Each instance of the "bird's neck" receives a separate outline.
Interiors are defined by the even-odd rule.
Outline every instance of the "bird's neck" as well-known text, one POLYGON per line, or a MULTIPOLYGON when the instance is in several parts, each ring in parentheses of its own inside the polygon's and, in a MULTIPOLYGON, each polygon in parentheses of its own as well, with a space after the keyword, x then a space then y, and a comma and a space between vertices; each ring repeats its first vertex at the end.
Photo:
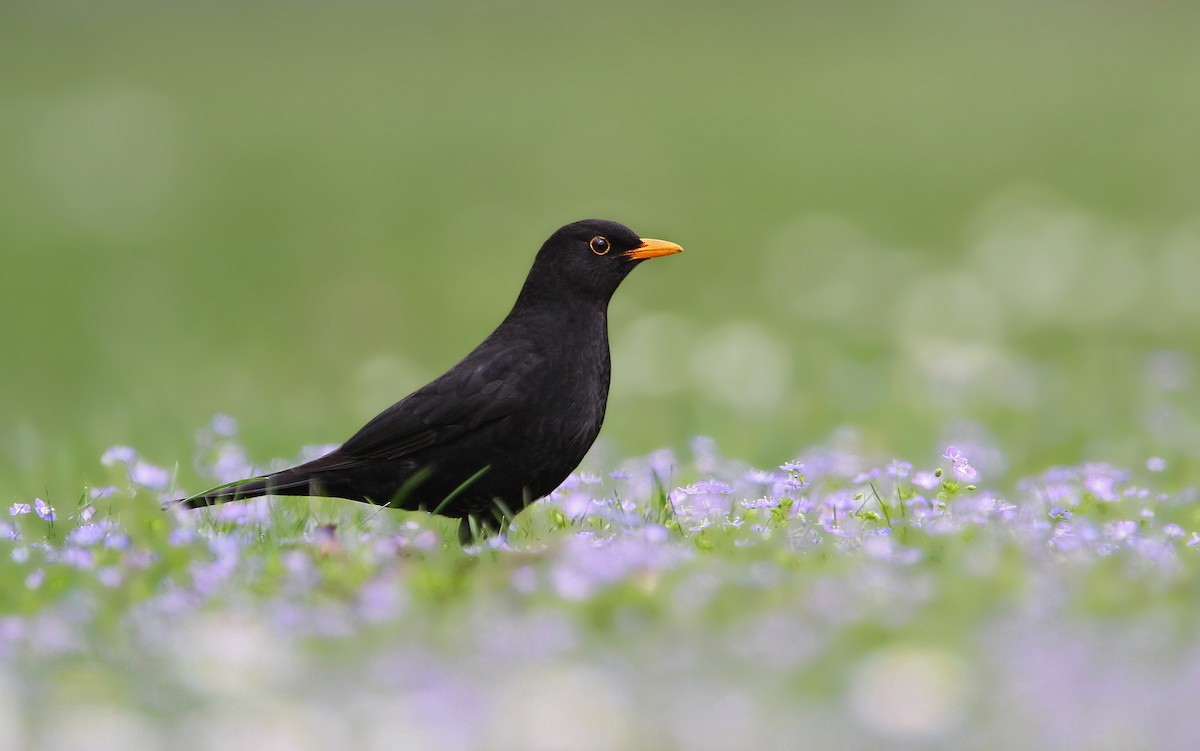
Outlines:
POLYGON ((599 300, 586 295, 564 295, 562 289, 546 290, 540 285, 526 282, 520 293, 508 317, 523 317, 528 316, 573 321, 606 318, 608 306, 611 295, 599 300))
POLYGON ((590 301, 544 296, 525 296, 525 289, 506 318, 503 325, 529 331, 541 332, 555 338, 582 336, 589 338, 600 337, 607 341, 607 316, 608 300, 590 301))

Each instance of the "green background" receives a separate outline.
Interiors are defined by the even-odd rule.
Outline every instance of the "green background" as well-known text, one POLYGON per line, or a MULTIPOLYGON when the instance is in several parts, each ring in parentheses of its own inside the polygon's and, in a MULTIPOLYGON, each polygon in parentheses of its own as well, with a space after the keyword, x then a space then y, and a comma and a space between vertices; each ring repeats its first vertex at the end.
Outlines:
POLYGON ((843 427, 854 426, 858 450, 920 458, 950 441, 996 442, 1014 470, 1091 459, 1133 464, 1160 453, 1186 481, 1200 446, 1195 374, 1200 316, 1200 7, 1186 2, 956 2, 806 3, 245 4, 4 3, 0 22, 0 490, 5 500, 75 497, 109 445, 126 442, 167 467, 179 461, 179 483, 194 490, 193 431, 219 412, 236 416, 255 459, 295 456, 299 445, 340 441, 375 413, 457 361, 506 314, 539 243, 561 223, 596 215, 684 245, 687 253, 642 266, 619 291, 611 311, 615 383, 604 435, 618 456, 685 444, 692 434, 713 435, 727 454, 773 466, 813 443, 850 444, 843 427))

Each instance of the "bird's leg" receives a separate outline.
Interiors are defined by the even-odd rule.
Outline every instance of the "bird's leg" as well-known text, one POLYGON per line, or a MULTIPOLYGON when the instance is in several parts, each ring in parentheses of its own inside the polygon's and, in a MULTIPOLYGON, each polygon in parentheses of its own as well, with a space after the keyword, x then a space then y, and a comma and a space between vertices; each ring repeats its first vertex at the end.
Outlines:
POLYGON ((458 533, 459 541, 464 547, 474 542, 479 542, 494 534, 500 533, 505 526, 503 517, 486 513, 480 514, 469 514, 463 517, 460 521, 458 533))
POLYGON ((472 543, 475 538, 475 527, 472 516, 468 515, 461 518, 458 530, 458 538, 461 546, 465 547, 472 543))
POLYGON ((459 541, 462 546, 465 547, 475 542, 479 542, 488 536, 493 530, 490 525, 486 523, 484 519, 474 514, 468 514, 461 519, 458 532, 459 541))

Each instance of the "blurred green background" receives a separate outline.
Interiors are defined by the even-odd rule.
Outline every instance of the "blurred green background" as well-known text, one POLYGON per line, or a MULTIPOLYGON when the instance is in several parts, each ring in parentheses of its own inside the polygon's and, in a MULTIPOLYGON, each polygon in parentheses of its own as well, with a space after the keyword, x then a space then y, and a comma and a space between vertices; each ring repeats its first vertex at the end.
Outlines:
POLYGON ((299 445, 340 441, 379 410, 457 361, 507 313, 538 244, 561 223, 589 216, 619 219, 645 235, 679 241, 688 252, 641 267, 617 294, 611 313, 615 373, 605 437, 619 456, 712 435, 730 455, 771 466, 854 425, 861 449, 921 457, 948 440, 995 441, 1013 470, 1092 458, 1132 464, 1162 453, 1178 471, 1200 452, 1200 404, 1194 384, 1200 325, 1200 5, 1182 2, 930 2, 764 3, 272 3, 5 2, 0 13, 0 487, 5 499, 76 496, 107 446, 127 442, 163 464, 180 461, 180 483, 194 490, 193 431, 219 412, 235 415, 255 459, 296 455, 299 445))

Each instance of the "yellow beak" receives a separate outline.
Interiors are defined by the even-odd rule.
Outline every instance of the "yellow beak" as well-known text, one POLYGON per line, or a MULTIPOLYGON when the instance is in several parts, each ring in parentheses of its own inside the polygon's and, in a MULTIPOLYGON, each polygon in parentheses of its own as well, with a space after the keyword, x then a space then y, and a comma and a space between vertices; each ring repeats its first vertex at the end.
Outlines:
POLYGON ((683 248, 677 244, 663 240, 642 238, 642 244, 638 247, 625 253, 625 257, 634 260, 643 260, 682 252, 683 248))

